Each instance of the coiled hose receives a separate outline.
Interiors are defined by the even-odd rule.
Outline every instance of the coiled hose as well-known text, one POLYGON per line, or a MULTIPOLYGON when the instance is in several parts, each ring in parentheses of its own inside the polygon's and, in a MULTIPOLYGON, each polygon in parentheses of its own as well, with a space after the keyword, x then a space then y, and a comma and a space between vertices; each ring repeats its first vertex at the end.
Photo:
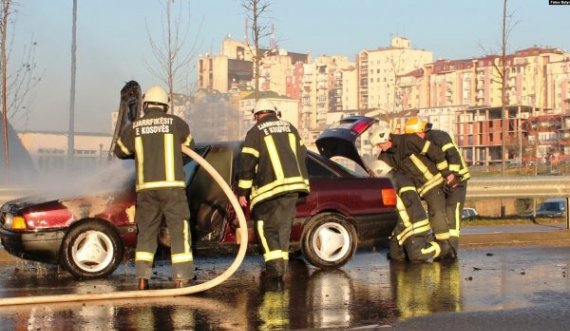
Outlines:
POLYGON ((190 157, 206 170, 223 190, 235 211, 239 222, 240 240, 240 244, 238 252, 235 259, 229 267, 222 273, 216 277, 203 283, 187 287, 174 289, 162 289, 142 291, 125 291, 104 293, 84 294, 70 294, 4 298, 0 298, 0 306, 45 303, 52 303, 82 301, 88 301, 131 298, 147 298, 156 297, 179 296, 201 292, 212 288, 222 283, 230 277, 238 268, 241 264, 246 254, 248 240, 248 236, 246 220, 240 205, 232 190, 217 171, 204 159, 199 155, 189 148, 182 146, 182 152, 190 157))

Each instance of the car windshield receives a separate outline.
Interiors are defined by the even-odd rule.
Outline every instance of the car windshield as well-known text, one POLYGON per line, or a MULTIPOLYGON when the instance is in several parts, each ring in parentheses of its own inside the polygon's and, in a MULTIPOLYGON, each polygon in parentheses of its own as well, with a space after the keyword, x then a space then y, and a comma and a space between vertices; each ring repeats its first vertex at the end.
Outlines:
POLYGON ((549 202, 541 204, 538 210, 543 211, 560 211, 564 209, 560 202, 549 202))

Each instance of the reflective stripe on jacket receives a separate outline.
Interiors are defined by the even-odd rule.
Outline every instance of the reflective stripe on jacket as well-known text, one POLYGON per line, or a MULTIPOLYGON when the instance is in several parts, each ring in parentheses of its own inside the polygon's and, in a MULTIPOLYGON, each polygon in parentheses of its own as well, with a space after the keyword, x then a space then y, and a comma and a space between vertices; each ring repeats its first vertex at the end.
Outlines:
POLYGON ((288 122, 278 119, 273 113, 262 118, 248 131, 240 156, 238 191, 238 195, 243 196, 250 194, 252 209, 259 202, 290 192, 298 192, 306 195, 309 191, 308 172, 306 166, 306 159, 307 151, 295 127, 288 122))
POLYGON ((448 163, 450 172, 454 173, 459 177, 461 181, 466 181, 471 177, 469 170, 457 146, 454 142, 452 138, 447 132, 440 130, 432 130, 427 131, 425 138, 427 140, 438 146, 443 152, 448 163))
POLYGON ((421 197, 432 189, 443 184, 445 175, 446 177, 449 173, 448 165, 442 150, 430 142, 421 138, 414 134, 407 134, 399 135, 391 134, 390 138, 392 142, 392 147, 386 151, 381 152, 378 159, 385 161, 391 166, 402 171, 412 179, 421 197))
POLYGON ((156 189, 178 187, 185 187, 185 179, 182 159, 181 144, 193 148, 193 140, 187 123, 178 117, 174 115, 164 113, 160 108, 149 108, 143 117, 136 120, 122 131, 115 148, 115 153, 120 159, 135 158, 137 175, 136 190, 156 189))

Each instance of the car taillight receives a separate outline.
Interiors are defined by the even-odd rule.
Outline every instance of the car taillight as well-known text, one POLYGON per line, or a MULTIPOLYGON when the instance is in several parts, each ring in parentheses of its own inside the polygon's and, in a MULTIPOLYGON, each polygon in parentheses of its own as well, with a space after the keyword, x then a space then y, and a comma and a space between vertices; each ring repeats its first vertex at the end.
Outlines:
POLYGON ((389 188, 387 189, 381 189, 381 193, 383 205, 388 206, 395 206, 397 201, 396 192, 393 188, 389 188))
POLYGON ((356 124, 355 124, 353 128, 352 129, 355 133, 360 134, 366 130, 370 125, 370 123, 366 122, 360 122, 356 124))
POLYGON ((15 230, 26 230, 26 223, 24 217, 20 216, 14 216, 12 222, 12 229, 15 230))

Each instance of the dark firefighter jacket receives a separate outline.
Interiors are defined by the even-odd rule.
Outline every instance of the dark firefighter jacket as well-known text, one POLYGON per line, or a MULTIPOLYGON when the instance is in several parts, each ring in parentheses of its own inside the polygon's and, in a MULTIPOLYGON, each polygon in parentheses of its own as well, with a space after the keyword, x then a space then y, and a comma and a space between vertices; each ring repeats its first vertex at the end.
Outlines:
POLYGON ((453 141, 451 137, 447 132, 440 130, 433 130, 433 129, 426 132, 425 139, 430 141, 434 144, 441 148, 445 155, 449 167, 449 171, 453 173, 457 176, 460 181, 465 181, 470 178, 470 174, 467 166, 463 159, 459 150, 457 146, 453 141))
POLYGON ((260 202, 290 192, 298 192, 302 194, 308 194, 309 190, 308 172, 306 166, 306 159, 307 151, 295 127, 288 122, 278 119, 276 115, 270 114, 260 119, 248 132, 240 156, 238 191, 238 196, 247 196, 250 192, 251 208, 260 202))
POLYGON ((136 191, 177 187, 185 188, 185 179, 182 160, 181 144, 193 148, 193 140, 189 130, 188 124, 178 117, 174 115, 164 113, 160 108, 149 108, 143 117, 134 121, 123 130, 115 147, 115 153, 120 159, 135 158, 137 175, 136 191))
POLYGON ((433 188, 439 186, 444 183, 444 179, 449 173, 448 165, 444 155, 440 148, 436 146, 429 141, 421 138, 414 134, 391 134, 392 147, 386 151, 381 152, 378 159, 385 161, 391 166, 404 172, 412 179, 417 189, 419 195, 423 196, 433 188))

